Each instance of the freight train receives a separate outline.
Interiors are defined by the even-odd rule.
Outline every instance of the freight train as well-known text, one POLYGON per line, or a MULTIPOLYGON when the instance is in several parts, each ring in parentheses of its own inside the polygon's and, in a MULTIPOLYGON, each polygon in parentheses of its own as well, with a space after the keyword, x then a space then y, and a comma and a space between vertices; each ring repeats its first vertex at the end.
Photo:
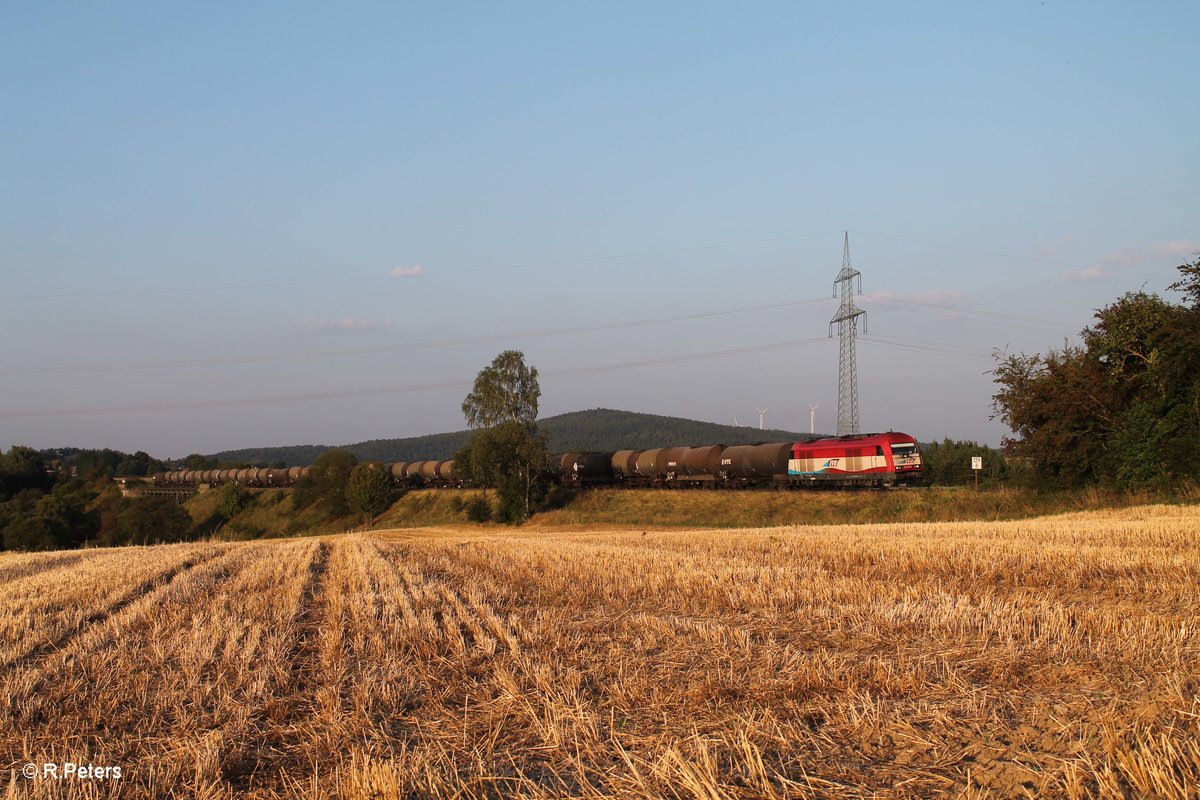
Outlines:
POLYGON ((890 432, 790 442, 727 446, 673 447, 639 451, 625 450, 610 453, 570 453, 557 457, 557 466, 552 464, 552 472, 565 484, 620 484, 632 486, 689 486, 744 487, 766 485, 789 487, 824 485, 831 486, 886 486, 910 483, 921 474, 921 459, 915 440, 906 433, 890 432))
MULTIPOLYGON (((786 488, 813 486, 890 486, 911 484, 921 473, 921 457, 914 438, 899 431, 789 442, 726 446, 675 447, 607 452, 576 452, 547 457, 547 474, 564 486, 687 487, 740 488, 771 486, 786 488)), ((162 486, 217 485, 234 483, 255 487, 289 487, 308 472, 308 467, 168 471, 153 475, 153 484, 162 486)), ((384 463, 395 484, 406 486, 463 486, 468 482, 455 472, 453 460, 384 463)))

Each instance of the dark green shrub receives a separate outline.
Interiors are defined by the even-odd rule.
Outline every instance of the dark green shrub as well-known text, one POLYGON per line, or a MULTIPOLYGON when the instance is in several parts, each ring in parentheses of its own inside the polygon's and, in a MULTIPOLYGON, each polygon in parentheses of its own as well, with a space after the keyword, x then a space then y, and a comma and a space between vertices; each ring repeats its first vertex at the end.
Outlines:
POLYGON ((481 494, 477 494, 471 500, 466 503, 466 515, 469 521, 477 523, 482 523, 488 521, 492 515, 492 511, 489 501, 481 494))

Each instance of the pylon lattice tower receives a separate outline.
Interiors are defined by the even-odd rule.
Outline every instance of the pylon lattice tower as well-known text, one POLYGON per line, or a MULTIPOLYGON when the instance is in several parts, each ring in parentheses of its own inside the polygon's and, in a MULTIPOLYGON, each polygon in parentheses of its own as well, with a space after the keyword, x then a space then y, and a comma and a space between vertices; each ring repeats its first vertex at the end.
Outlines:
POLYGON ((858 385, 856 358, 856 339, 858 331, 858 318, 863 316, 863 333, 867 333, 865 311, 856 307, 854 303, 854 294, 861 293, 861 273, 851 267, 851 262, 847 230, 844 240, 843 265, 834 283, 834 297, 840 297, 840 305, 837 313, 830 322, 830 336, 834 335, 832 326, 837 325, 839 342, 839 378, 837 436, 859 434, 858 385), (854 281, 857 277, 858 283, 857 293, 854 287, 854 281))

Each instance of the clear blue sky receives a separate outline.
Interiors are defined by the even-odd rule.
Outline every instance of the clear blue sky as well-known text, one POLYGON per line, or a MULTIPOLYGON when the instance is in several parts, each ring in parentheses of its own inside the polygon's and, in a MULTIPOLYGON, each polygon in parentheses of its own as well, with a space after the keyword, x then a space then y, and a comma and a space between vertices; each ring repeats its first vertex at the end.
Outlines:
POLYGON ((543 373, 544 414, 602 406, 750 425, 764 406, 768 425, 807 430, 811 403, 822 431, 836 424, 837 345, 825 337, 845 228, 863 281, 870 334, 859 342, 862 426, 999 443, 1004 428, 989 420, 991 349, 1037 351, 1073 340, 1094 309, 1139 286, 1161 292, 1200 244, 1200 109, 1194 51, 1197 3, 1033 2, 982 3, 104 4, 0 3, 0 446, 105 446, 169 456, 247 446, 347 442, 463 428, 459 406, 475 373, 503 348, 518 347, 543 373), (743 349, 749 352, 595 372, 586 369, 743 349), (635 326, 619 324, 784 303, 793 305, 635 326), (294 398, 253 404, 221 401, 294 398))

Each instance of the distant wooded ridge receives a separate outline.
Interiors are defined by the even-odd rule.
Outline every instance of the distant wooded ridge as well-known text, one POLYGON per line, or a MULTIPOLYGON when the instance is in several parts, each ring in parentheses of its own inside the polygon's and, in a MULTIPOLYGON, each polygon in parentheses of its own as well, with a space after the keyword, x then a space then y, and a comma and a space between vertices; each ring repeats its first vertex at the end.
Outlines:
MULTIPOLYGON (((682 445, 693 446, 719 443, 729 445, 805 439, 811 435, 782 430, 732 426, 660 415, 607 409, 595 409, 562 414, 539 420, 539 430, 546 435, 550 452, 609 451, 682 445)), ((361 461, 387 462, 449 459, 467 443, 473 431, 463 430, 416 437, 372 440, 339 446, 305 445, 230 450, 212 454, 211 458, 224 462, 263 464, 283 463, 288 466, 308 466, 322 453, 332 449, 347 449, 361 461)))

